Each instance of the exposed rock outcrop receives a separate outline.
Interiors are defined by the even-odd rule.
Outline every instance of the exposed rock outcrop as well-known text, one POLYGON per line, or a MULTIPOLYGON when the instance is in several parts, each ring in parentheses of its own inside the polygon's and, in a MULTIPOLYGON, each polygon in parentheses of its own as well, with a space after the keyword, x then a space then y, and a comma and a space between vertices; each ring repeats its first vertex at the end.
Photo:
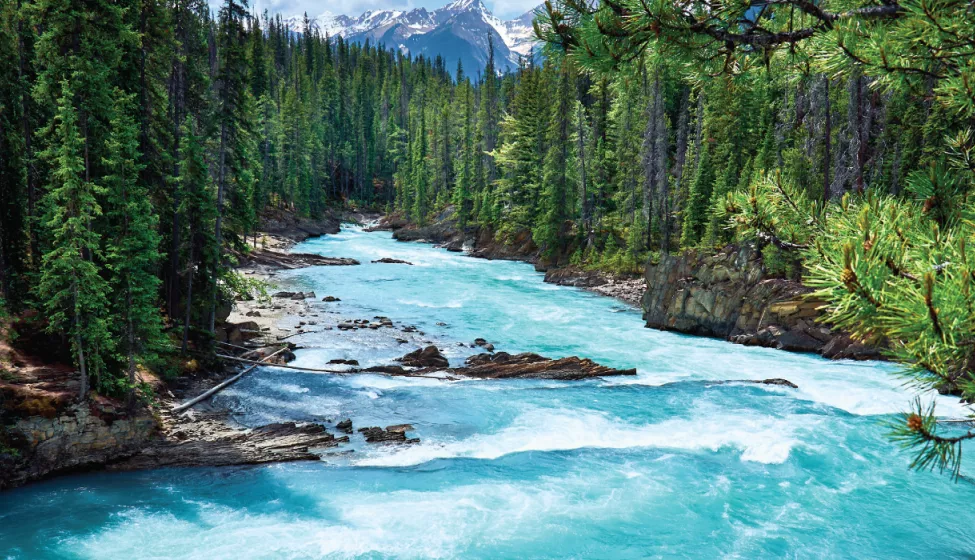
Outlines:
MULTIPOLYGON (((67 399, 54 398, 50 403, 42 394, 30 393, 20 409, 25 415, 6 428, 6 434, 17 454, 8 458, 0 472, 0 490, 43 478, 56 473, 95 467, 139 452, 157 429, 157 424, 153 417, 141 409, 137 414, 127 414, 103 400, 61 406, 67 399)), ((16 408, 11 408, 8 413, 15 412, 16 408)))
POLYGON ((444 368, 449 367, 449 361, 440 352, 436 346, 431 345, 417 350, 397 359, 402 364, 409 367, 432 368, 444 368))
POLYGON ((407 438, 406 432, 413 429, 412 425, 408 424, 402 424, 400 425, 388 426, 385 430, 380 427, 369 427, 361 428, 357 431, 362 433, 367 443, 405 443, 410 444, 419 442, 419 438, 407 438))
POLYGON ((386 257, 371 261, 372 263, 395 264, 400 264, 413 265, 413 263, 404 260, 386 257))
POLYGON ((108 465, 112 470, 128 470, 167 467, 240 465, 307 460, 318 460, 319 456, 309 450, 333 447, 348 440, 347 436, 337 438, 319 424, 297 424, 293 422, 270 424, 250 430, 234 429, 219 421, 200 421, 180 424, 178 429, 157 440, 130 458, 108 465))
POLYGON ((574 265, 546 270, 544 282, 560 285, 579 287, 607 296, 616 298, 636 306, 640 305, 643 295, 646 290, 646 283, 643 277, 631 278, 599 271, 580 269, 574 265))
POLYGON ((329 257, 307 253, 285 253, 268 249, 257 249, 247 255, 241 262, 241 266, 263 266, 273 269, 292 269, 316 266, 343 266, 357 265, 361 263, 353 258, 329 257))
POLYGON ((638 305, 645 289, 644 278, 610 274, 605 272, 584 270, 568 264, 576 246, 568 246, 556 256, 543 258, 534 242, 530 231, 524 230, 516 232, 500 240, 490 228, 476 227, 459 228, 453 207, 448 207, 426 226, 417 226, 398 214, 386 215, 373 230, 393 230, 393 237, 400 241, 425 242, 432 243, 452 251, 466 251, 472 257, 496 260, 512 260, 532 263, 538 271, 546 272, 545 282, 578 287, 622 300, 633 305, 638 305))
POLYGON ((330 213, 320 218, 315 219, 300 217, 291 212, 271 210, 261 216, 261 230, 266 233, 285 238, 297 242, 303 241, 309 238, 321 236, 327 234, 335 234, 340 232, 340 217, 335 216, 330 213))
POLYGON ((512 355, 505 352, 499 352, 494 354, 484 353, 472 356, 467 359, 464 367, 451 370, 454 374, 483 379, 531 378, 540 379, 573 380, 597 377, 624 375, 636 375, 636 369, 615 369, 600 365, 591 360, 572 357, 552 359, 529 353, 512 355))
POLYGON ((400 241, 429 242, 456 252, 467 250, 472 257, 502 260, 517 260, 536 263, 539 257, 538 248, 532 240, 530 231, 519 232, 500 242, 489 228, 477 227, 459 228, 452 205, 439 214, 429 225, 417 226, 397 215, 388 216, 383 219, 377 229, 392 229, 394 238, 400 241))
POLYGON ((690 250, 679 255, 661 255, 659 264, 648 264, 646 271, 647 290, 641 301, 647 327, 726 339, 740 344, 765 346, 787 350, 819 353, 828 358, 874 359, 881 357, 877 350, 854 341, 846 334, 833 331, 817 322, 822 303, 808 297, 811 290, 798 282, 770 276, 764 267, 760 252, 752 246, 730 247, 711 256, 690 250))

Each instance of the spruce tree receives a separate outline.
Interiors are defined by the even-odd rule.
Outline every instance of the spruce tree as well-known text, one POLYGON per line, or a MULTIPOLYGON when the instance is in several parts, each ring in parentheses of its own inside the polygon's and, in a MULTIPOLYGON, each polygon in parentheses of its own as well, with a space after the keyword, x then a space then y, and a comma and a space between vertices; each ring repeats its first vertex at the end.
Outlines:
POLYGON ((89 377, 94 377, 97 383, 105 368, 105 358, 114 346, 107 320, 109 287, 95 258, 100 248, 100 237, 91 226, 102 213, 98 199, 105 191, 85 177, 84 140, 79 131, 75 94, 68 82, 63 81, 51 132, 46 139, 48 147, 39 155, 50 168, 50 178, 43 202, 46 212, 42 223, 50 234, 50 248, 43 255, 36 293, 46 312, 50 332, 64 332, 70 341, 76 365, 80 370, 79 399, 85 399, 89 388, 89 377))
POLYGON ((216 268, 216 262, 219 258, 219 249, 212 231, 216 220, 216 203, 207 162, 204 157, 203 139, 198 132, 199 126, 194 118, 188 117, 183 123, 182 132, 185 141, 181 144, 180 157, 182 171, 178 186, 181 204, 179 210, 186 228, 187 245, 184 304, 182 314, 182 352, 187 353, 197 294, 207 294, 215 290, 215 278, 208 272, 216 268))
POLYGON ((131 114, 132 108, 131 98, 119 90, 104 162, 107 175, 101 180, 106 193, 105 212, 108 225, 104 255, 109 275, 109 286, 114 296, 110 309, 113 333, 125 362, 130 405, 134 402, 137 362, 152 362, 163 345, 162 322, 156 297, 161 283, 155 273, 161 256, 159 252, 160 236, 157 231, 158 217, 154 212, 148 190, 140 175, 143 168, 139 151, 139 129, 131 114))
POLYGON ((534 231, 533 237, 546 256, 554 256, 565 250, 567 241, 562 230, 571 216, 575 198, 570 182, 574 162, 572 158, 572 140, 570 134, 570 122, 575 104, 572 94, 571 69, 568 60, 563 60, 560 67, 557 86, 555 92, 554 108, 546 138, 548 147, 544 161, 542 175, 542 198, 540 210, 540 222, 534 231))

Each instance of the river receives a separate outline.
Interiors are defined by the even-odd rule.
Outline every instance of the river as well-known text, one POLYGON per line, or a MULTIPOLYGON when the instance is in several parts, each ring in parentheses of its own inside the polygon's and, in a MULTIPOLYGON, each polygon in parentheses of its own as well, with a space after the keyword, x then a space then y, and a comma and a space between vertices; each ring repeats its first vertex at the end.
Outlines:
MULTIPOLYGON (((528 263, 477 260, 427 245, 396 243, 389 234, 346 227, 340 234, 307 241, 295 250, 360 259, 362 266, 308 268, 279 274, 281 284, 341 298, 320 321, 381 315, 418 328, 402 345, 393 336, 370 330, 316 332, 299 337, 298 365, 319 367, 332 358, 354 358, 366 365, 383 363, 431 340, 456 364, 475 351, 468 344, 481 336, 503 351, 588 357, 609 366, 638 368, 638 376, 571 382, 527 380, 449 381, 369 375, 333 376, 264 367, 216 398, 246 426, 286 420, 333 422, 349 416, 359 426, 413 423, 419 445, 377 446, 354 440, 319 462, 245 468, 168 470, 67 476, 0 494, 0 558, 427 558, 855 557, 860 558, 970 557, 975 551, 975 486, 933 473, 909 471, 910 456, 886 439, 887 425, 912 399, 890 364, 841 362, 645 329, 637 309, 581 290, 547 285, 528 263), (787 378, 800 389, 712 381, 787 378), (382 257, 405 259, 415 266, 369 262, 382 257)), ((938 397, 941 414, 963 415, 956 399, 938 397)))

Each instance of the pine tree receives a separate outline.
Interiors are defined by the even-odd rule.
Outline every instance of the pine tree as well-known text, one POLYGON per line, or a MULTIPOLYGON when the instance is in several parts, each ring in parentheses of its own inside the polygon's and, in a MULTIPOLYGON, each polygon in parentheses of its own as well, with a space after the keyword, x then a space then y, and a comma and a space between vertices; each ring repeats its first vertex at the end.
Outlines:
MULTIPOLYGON (((227 0, 220 11, 220 29, 219 42, 221 59, 218 73, 217 94, 218 99, 217 118, 219 130, 219 140, 217 170, 217 215, 215 223, 214 235, 218 248, 222 248, 224 241, 224 228, 225 202, 228 197, 228 192, 235 183, 235 173, 247 164, 241 159, 241 136, 247 133, 244 111, 247 79, 247 71, 243 21, 247 16, 247 1, 227 0)), ((211 295, 211 308, 208 321, 210 332, 215 332, 216 309, 218 297, 215 283, 211 295)), ((214 269, 210 271, 214 278, 219 278, 223 273, 220 258, 213 263, 214 269)))
POLYGON ((548 148, 544 161, 542 176, 542 199, 540 207, 540 220, 532 235, 544 254, 551 257, 565 252, 567 240, 563 234, 564 227, 571 216, 575 198, 570 174, 574 164, 573 157, 572 140, 570 134, 570 122, 575 104, 572 96, 571 69, 568 61, 562 61, 555 93, 555 104, 547 135, 548 148))
POLYGON ((163 344, 162 324, 156 299, 161 282, 155 274, 160 257, 159 251, 160 237, 157 231, 158 217, 154 213, 148 190, 139 176, 143 168, 139 151, 139 130, 131 114, 131 97, 119 91, 107 146, 107 156, 104 162, 107 174, 102 181, 106 193, 105 216, 109 225, 104 257, 109 274, 109 286, 114 296, 110 309, 113 323, 112 329, 120 351, 125 358, 130 406, 134 401, 137 362, 152 362, 163 344))
POLYGON ((705 145, 690 188, 682 230, 682 244, 686 246, 695 246, 702 238, 708 217, 708 201, 710 200, 715 179, 715 171, 711 159, 711 151, 705 145))
MULTIPOLYGON (((456 208, 458 224, 461 229, 465 228, 471 218, 472 210, 472 191, 474 180, 474 158, 478 156, 475 151, 473 124, 473 100, 470 84, 465 81, 461 81, 462 93, 459 97, 463 104, 463 112, 461 152, 456 162, 456 185, 454 189, 452 201, 456 208)), ((458 63, 458 79, 462 79, 462 68, 458 63)))
POLYGON ((194 312, 194 293, 207 294, 216 289, 215 279, 209 272, 216 268, 220 253, 213 232, 216 219, 216 204, 210 175, 204 155, 203 139, 197 131, 199 126, 192 117, 187 117, 182 128, 183 142, 180 153, 182 173, 178 185, 181 204, 179 211, 187 231, 187 246, 184 305, 182 316, 182 353, 187 353, 194 312))
POLYGON ((39 155, 52 169, 43 203, 46 209, 43 224, 51 234, 51 248, 43 255, 36 293, 46 312, 50 331, 65 333, 70 340, 77 367, 80 371, 79 398, 86 399, 91 375, 98 382, 105 367, 105 359, 113 346, 106 318, 109 288, 95 259, 100 247, 100 238, 91 226, 102 212, 97 199, 104 191, 85 177, 84 140, 79 131, 75 95, 68 82, 61 83, 61 91, 48 142, 49 147, 39 155))

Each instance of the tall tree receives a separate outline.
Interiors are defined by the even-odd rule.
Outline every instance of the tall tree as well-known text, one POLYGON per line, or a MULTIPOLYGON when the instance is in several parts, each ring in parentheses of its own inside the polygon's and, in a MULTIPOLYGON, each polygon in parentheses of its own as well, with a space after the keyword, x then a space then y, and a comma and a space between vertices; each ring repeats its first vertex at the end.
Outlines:
POLYGON ((50 177, 43 203, 46 210, 43 224, 51 234, 50 249, 43 255, 40 278, 35 290, 46 311, 50 330, 64 333, 69 337, 77 366, 80 370, 79 399, 87 398, 90 374, 98 381, 105 364, 105 357, 113 346, 108 326, 107 316, 109 288, 94 257, 100 248, 100 237, 93 229, 93 224, 102 212, 97 198, 104 191, 87 177, 85 158, 85 141, 79 130, 75 93, 65 80, 62 85, 51 133, 46 139, 49 146, 40 155, 50 168, 50 177))

